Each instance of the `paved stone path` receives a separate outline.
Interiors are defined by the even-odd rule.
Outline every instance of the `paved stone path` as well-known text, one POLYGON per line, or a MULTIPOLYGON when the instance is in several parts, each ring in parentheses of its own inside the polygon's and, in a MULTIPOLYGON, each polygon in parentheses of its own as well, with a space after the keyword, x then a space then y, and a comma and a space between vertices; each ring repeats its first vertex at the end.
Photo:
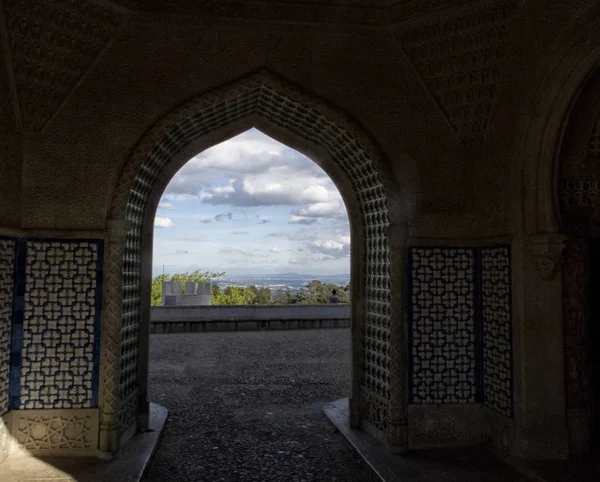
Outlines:
POLYGON ((323 404, 346 396, 349 389, 350 361, 350 331, 346 329, 327 330, 160 334, 151 335, 150 362, 150 400, 167 407, 170 413, 166 428, 144 481, 227 481, 286 482, 290 481, 362 482, 377 480, 327 420, 321 409, 323 404))

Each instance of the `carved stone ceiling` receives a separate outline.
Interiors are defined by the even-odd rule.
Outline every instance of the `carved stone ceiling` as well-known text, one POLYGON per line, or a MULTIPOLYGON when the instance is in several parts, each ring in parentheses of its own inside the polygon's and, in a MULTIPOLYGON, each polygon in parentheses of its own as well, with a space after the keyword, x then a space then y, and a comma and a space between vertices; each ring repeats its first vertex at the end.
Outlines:
POLYGON ((388 29, 395 34, 398 46, 404 50, 460 141, 468 148, 482 144, 501 77, 504 53, 512 27, 512 19, 521 0, 261 0, 110 0, 56 0, 49 2, 34 0, 4 0, 4 13, 9 57, 11 61, 22 126, 27 131, 41 131, 95 63, 114 35, 127 9, 150 11, 149 16, 185 11, 201 15, 230 16, 277 20, 370 24, 374 27, 388 29))
POLYGON ((458 138, 465 147, 476 147, 482 144, 502 77, 506 47, 513 29, 512 21, 521 2, 517 0, 498 0, 493 2, 480 2, 465 10, 445 10, 442 14, 430 16, 393 29, 400 44, 410 59, 458 138))
POLYGON ((43 128, 85 74, 92 66, 111 38, 120 21, 120 17, 117 12, 107 6, 87 0, 65 0, 49 2, 41 2, 37 0, 4 0, 4 11, 9 49, 22 126, 27 131, 39 131, 43 128))

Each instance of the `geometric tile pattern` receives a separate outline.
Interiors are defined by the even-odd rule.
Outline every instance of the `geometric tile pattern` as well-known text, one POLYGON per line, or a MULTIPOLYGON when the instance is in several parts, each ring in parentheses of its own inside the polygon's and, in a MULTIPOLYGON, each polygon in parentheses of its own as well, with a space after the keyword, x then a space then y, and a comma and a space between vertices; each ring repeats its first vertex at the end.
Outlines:
POLYGON ((467 11, 459 9, 441 11, 433 20, 428 17, 421 21, 411 22, 409 26, 399 28, 399 41, 438 104, 445 114, 451 127, 465 146, 470 147, 481 145, 485 134, 491 111, 503 74, 502 62, 508 41, 511 20, 516 12, 519 2, 515 0, 485 2, 467 11))
POLYGON ((411 247, 409 259, 411 277, 409 329, 410 349, 410 404, 482 403, 507 417, 513 416, 513 397, 510 250, 509 246, 470 247, 468 248, 442 247, 411 247))
POLYGON ((76 451, 87 450, 95 450, 97 446, 97 429, 98 423, 96 410, 77 410, 60 413, 56 411, 29 410, 12 412, 13 420, 13 436, 22 447, 28 450, 39 452, 54 450, 72 450, 76 451))
POLYGON ((511 312, 510 267, 510 248, 505 246, 481 248, 481 294, 483 341, 483 399, 485 405, 508 417, 512 417, 513 413, 512 362, 512 335, 511 312))
POLYGON ((9 405, 10 357, 11 353, 11 335, 13 311, 14 275, 15 251, 16 243, 14 239, 0 238, 0 415, 4 414, 8 409, 9 405))
POLYGON ((193 100, 165 118, 142 141, 122 171, 113 199, 111 219, 127 219, 130 225, 125 244, 123 260, 120 372, 118 397, 124 403, 137 387, 138 332, 139 328, 142 221, 149 196, 164 167, 184 148, 195 140, 235 122, 255 115, 314 144, 324 146, 335 163, 346 175, 353 187, 358 201, 365 247, 363 261, 365 272, 362 278, 364 297, 364 337, 362 349, 365 374, 363 378, 362 398, 374 406, 366 409, 367 422, 380 431, 385 431, 390 396, 390 325, 393 314, 390 299, 392 284, 390 273, 390 253, 387 230, 389 225, 387 192, 396 192, 387 184, 384 163, 375 164, 380 155, 359 130, 346 123, 341 125, 322 113, 315 100, 287 85, 272 75, 260 73, 193 100))
POLYGON ((417 247, 410 250, 411 282, 410 300, 411 306, 410 350, 411 362, 411 404, 425 404, 475 403, 477 390, 476 369, 476 342, 474 276, 474 252, 473 248, 417 247))
POLYGON ((109 7, 108 2, 95 2, 88 0, 55 0, 50 2, 33 0, 4 0, 4 13, 6 20, 8 39, 23 125, 27 130, 40 131, 100 54, 112 36, 120 20, 118 14, 109 7))
POLYGON ((29 240, 27 244, 23 324, 20 385, 18 409, 92 408, 97 405, 101 296, 102 241, 72 240, 49 241, 43 240, 29 240))

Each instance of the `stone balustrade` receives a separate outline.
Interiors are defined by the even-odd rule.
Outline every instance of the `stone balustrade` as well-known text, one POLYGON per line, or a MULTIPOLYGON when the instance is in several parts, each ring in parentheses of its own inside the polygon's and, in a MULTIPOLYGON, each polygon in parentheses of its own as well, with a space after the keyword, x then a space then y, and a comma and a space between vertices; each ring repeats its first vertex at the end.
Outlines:
POLYGON ((160 306, 152 307, 150 311, 151 321, 150 333, 208 331, 244 331, 289 329, 332 328, 345 328, 350 327, 350 315, 351 309, 349 304, 332 304, 330 305, 230 305, 208 306, 160 306))

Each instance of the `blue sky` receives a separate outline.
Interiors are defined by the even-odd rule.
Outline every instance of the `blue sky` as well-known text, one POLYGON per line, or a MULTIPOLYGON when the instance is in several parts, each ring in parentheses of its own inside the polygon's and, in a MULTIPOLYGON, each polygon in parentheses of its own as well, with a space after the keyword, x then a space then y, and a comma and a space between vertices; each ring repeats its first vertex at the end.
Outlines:
POLYGON ((337 188, 321 168, 309 158, 267 136, 256 129, 252 129, 200 153, 183 166, 170 182, 162 197, 155 219, 153 270, 155 274, 165 271, 171 273, 198 269, 251 274, 272 274, 293 272, 307 274, 349 274, 350 247, 349 226, 345 207, 337 188))

